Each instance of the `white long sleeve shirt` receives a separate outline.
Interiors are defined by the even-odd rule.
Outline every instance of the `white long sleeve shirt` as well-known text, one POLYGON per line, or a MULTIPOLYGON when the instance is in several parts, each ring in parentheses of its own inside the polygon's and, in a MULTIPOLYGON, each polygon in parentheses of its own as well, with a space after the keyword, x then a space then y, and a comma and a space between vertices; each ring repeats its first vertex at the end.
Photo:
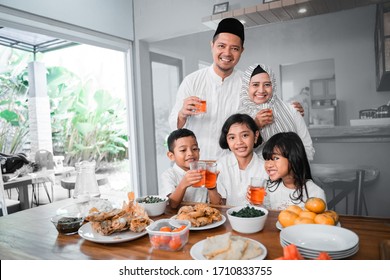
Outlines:
POLYGON ((234 70, 232 74, 223 80, 214 71, 212 66, 192 73, 186 77, 181 84, 178 91, 175 104, 169 117, 169 123, 172 130, 177 129, 177 124, 178 114, 182 107, 184 99, 191 96, 197 96, 207 101, 207 112, 204 114, 190 116, 187 121, 184 127, 194 132, 197 138, 200 149, 200 157, 204 160, 215 160, 219 158, 224 154, 223 150, 219 147, 219 139, 222 127, 226 119, 232 115, 238 112, 239 104, 239 98, 242 82, 240 71, 234 70))

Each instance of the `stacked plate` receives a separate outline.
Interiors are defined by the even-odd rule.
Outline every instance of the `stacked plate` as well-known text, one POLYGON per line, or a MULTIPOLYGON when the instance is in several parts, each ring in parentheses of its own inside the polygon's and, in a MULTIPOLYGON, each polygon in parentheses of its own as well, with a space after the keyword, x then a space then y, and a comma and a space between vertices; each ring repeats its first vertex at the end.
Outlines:
POLYGON ((356 233, 347 229, 341 227, 315 224, 300 224, 281 229, 280 238, 280 243, 284 247, 294 243, 302 256, 309 259, 313 259, 317 258, 320 252, 327 252, 332 259, 342 259, 354 255, 359 249, 359 238, 356 233))

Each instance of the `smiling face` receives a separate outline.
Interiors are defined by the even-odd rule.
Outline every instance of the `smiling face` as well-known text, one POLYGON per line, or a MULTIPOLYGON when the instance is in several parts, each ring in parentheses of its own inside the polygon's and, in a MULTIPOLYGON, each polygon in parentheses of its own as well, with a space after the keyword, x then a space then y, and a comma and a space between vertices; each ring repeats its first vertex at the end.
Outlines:
POLYGON ((272 98, 273 94, 273 89, 269 74, 265 73, 262 73, 255 75, 250 79, 248 93, 249 97, 254 103, 259 104, 263 104, 265 103, 272 98))
POLYGON ((256 131, 256 136, 254 133, 245 123, 236 123, 231 125, 227 134, 227 142, 230 150, 235 154, 236 158, 245 158, 252 157, 253 150, 254 144, 259 136, 259 131, 256 131))
POLYGON ((242 45, 241 39, 236 35, 229 33, 220 33, 211 44, 211 47, 214 64, 214 69, 218 75, 224 78, 231 74, 235 66, 239 61, 242 53, 244 49, 242 45))
POLYGON ((291 176, 292 172, 290 169, 289 161, 286 157, 282 156, 278 148, 275 148, 271 159, 265 161, 265 169, 271 180, 272 181, 276 181, 280 179, 284 180, 286 177, 291 176))
POLYGON ((200 148, 199 150, 198 144, 195 138, 191 136, 186 136, 188 137, 182 137, 176 140, 173 152, 168 152, 167 154, 169 158, 171 161, 175 161, 176 164, 184 170, 190 170, 190 162, 199 160, 200 148))

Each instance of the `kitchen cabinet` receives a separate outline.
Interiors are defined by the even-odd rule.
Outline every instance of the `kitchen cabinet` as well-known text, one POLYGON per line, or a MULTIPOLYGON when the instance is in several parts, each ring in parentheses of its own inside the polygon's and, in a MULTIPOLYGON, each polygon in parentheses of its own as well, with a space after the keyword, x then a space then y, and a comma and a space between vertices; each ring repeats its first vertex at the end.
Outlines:
POLYGON ((376 67, 376 83, 378 91, 385 91, 390 90, 390 3, 388 2, 386 3, 377 5, 376 25, 375 30, 375 45, 376 67))
POLYGON ((310 80, 310 105, 311 105, 309 113, 309 127, 326 127, 333 126, 337 124, 337 101, 336 96, 335 77, 330 77, 332 78, 316 79, 310 80))

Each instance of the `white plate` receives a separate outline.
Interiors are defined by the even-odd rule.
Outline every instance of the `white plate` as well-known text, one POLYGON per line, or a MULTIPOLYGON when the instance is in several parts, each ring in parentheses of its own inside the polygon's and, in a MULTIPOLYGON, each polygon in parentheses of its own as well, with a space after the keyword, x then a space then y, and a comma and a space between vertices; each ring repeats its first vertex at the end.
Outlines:
POLYGON ((146 230, 139 232, 138 233, 129 231, 117 232, 107 236, 102 235, 93 230, 91 226, 91 223, 86 223, 88 224, 84 224, 78 231, 78 234, 83 238, 90 241, 98 243, 119 243, 128 241, 136 239, 143 236, 147 234, 146 230))
MULTIPOLYGON (((225 223, 226 219, 226 218, 223 214, 222 216, 221 214, 222 218, 221 220, 204 226, 198 227, 190 227, 190 230, 205 230, 218 227, 219 226, 225 223)), ((173 216, 170 218, 175 220, 177 215, 173 216)))
MULTIPOLYGON (((346 258, 355 254, 359 251, 359 244, 357 244, 357 245, 348 250, 337 252, 327 252, 330 257, 335 260, 338 259, 342 259, 346 258)), ((301 248, 297 246, 297 248, 302 256, 303 257, 309 259, 313 259, 317 258, 321 251, 311 250, 301 248)), ((285 241, 281 240, 280 244, 284 247, 290 245, 290 244, 285 241)))
MULTIPOLYGON (((278 220, 276 223, 276 228, 280 230, 282 230, 284 228, 280 223, 278 220)), ((336 226, 341 227, 341 225, 339 221, 336 225, 336 226)))
MULTIPOLYGON (((190 252, 191 257, 195 260, 207 260, 207 259, 202 253, 204 243, 206 240, 207 239, 203 239, 195 244, 191 247, 190 252)), ((267 250, 265 246, 261 243, 253 239, 245 238, 248 239, 252 242, 256 243, 262 250, 262 254, 255 258, 251 259, 252 260, 262 260, 266 257, 267 253, 267 250)))
POLYGON ((359 241, 358 235, 352 231, 341 227, 316 224, 301 224, 288 227, 281 230, 280 239, 285 241, 290 244, 294 244, 302 248, 312 250, 331 252, 339 252, 353 248, 359 241))

